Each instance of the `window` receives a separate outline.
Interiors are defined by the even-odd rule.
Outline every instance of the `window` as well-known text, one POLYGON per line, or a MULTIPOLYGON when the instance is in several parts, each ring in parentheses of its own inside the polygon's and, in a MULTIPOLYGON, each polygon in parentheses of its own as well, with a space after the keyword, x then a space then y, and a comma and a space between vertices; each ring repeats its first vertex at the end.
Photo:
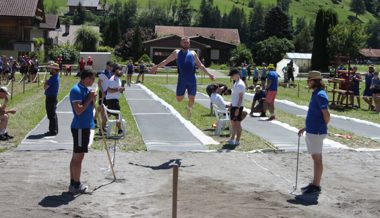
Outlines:
POLYGON ((219 60, 220 58, 220 50, 216 49, 211 49, 211 60, 219 60))

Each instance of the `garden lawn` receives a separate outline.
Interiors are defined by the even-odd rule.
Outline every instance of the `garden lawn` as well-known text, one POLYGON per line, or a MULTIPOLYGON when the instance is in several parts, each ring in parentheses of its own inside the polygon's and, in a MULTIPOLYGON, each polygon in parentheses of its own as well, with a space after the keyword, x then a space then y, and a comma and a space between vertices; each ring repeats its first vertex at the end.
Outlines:
MULTIPOLYGON (((214 130, 211 124, 216 123, 216 119, 214 115, 210 115, 210 110, 206 108, 199 104, 195 104, 193 110, 193 114, 190 120, 195 126, 201 130, 207 135, 213 138, 217 141, 222 143, 218 145, 208 145, 209 149, 220 149, 224 146, 224 141, 229 138, 226 136, 219 137, 213 135, 214 130)), ((174 107, 183 117, 187 117, 187 111, 186 107, 188 102, 186 99, 182 102, 177 102, 175 97, 175 93, 163 86, 166 82, 164 78, 154 78, 150 77, 145 80, 145 85, 165 101, 174 107)), ((243 131, 241 141, 241 145, 236 148, 236 150, 241 151, 249 151, 259 149, 272 149, 269 145, 270 143, 246 131, 243 131)), ((176 84, 176 78, 169 78, 169 84, 176 84)))

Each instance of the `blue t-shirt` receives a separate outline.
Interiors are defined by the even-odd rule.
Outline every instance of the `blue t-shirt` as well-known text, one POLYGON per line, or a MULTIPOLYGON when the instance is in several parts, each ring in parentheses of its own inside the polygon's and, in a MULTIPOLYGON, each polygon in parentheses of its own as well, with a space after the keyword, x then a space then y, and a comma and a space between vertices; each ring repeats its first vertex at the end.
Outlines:
POLYGON ((59 87, 59 83, 60 79, 58 75, 59 74, 54 74, 56 75, 52 75, 47 82, 48 87, 49 85, 48 89, 45 90, 45 96, 56 97, 58 95, 59 87))
POLYGON ((246 68, 242 68, 241 71, 241 73, 242 77, 246 77, 247 76, 247 72, 246 68))
POLYGON ((144 71, 145 67, 144 63, 143 65, 142 63, 140 66, 140 72, 144 71))
POLYGON ((128 66, 128 71, 133 71, 134 66, 132 64, 128 64, 127 68, 128 66))
POLYGON ((178 52, 177 59, 177 63, 179 75, 179 79, 181 79, 185 78, 190 80, 191 79, 195 79, 195 70, 196 72, 195 65, 195 59, 193 54, 192 51, 189 50, 185 51, 181 50, 178 52))
POLYGON ((266 97, 266 95, 265 91, 261 90, 259 93, 255 93, 253 100, 254 101, 260 101, 261 99, 266 97))
POLYGON ((86 109, 86 110, 79 115, 76 114, 74 108, 74 102, 80 102, 82 105, 86 100, 90 92, 90 90, 82 84, 78 83, 73 86, 73 87, 70 92, 70 101, 73 113, 74 113, 74 117, 72 121, 71 128, 78 129, 89 129, 87 128, 93 129, 95 128, 93 111, 94 107, 93 103, 90 104, 86 109))
POLYGON ((270 87, 268 87, 268 90, 271 91, 277 91, 278 87, 278 77, 276 71, 272 71, 274 70, 270 71, 269 72, 267 76, 267 79, 271 81, 270 87))
POLYGON ((325 91, 321 89, 316 89, 318 90, 313 91, 309 105, 309 107, 306 118, 306 129, 305 129, 307 133, 316 134, 327 134, 327 125, 324 120, 323 117, 322 110, 324 109, 328 109, 328 97, 325 91))
POLYGON ((104 72, 100 72, 103 74, 109 79, 112 77, 112 73, 107 70, 102 71, 104 72))

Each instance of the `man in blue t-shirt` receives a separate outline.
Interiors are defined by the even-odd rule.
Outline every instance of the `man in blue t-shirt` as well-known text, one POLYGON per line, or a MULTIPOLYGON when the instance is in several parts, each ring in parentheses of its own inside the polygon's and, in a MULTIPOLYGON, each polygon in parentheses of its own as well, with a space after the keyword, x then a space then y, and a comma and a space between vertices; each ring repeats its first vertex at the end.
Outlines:
POLYGON ((51 75, 49 79, 45 81, 44 87, 46 99, 45 104, 46 109, 47 117, 49 120, 49 131, 45 133, 45 136, 54 136, 58 134, 58 121, 56 111, 58 101, 57 98, 58 93, 59 89, 59 83, 60 79, 58 74, 60 69, 59 64, 55 63, 53 63, 48 66, 49 70, 50 68, 50 73, 51 75))
POLYGON ((305 128, 299 129, 298 135, 301 136, 306 130, 306 135, 305 139, 308 151, 311 155, 314 163, 314 177, 312 183, 300 189, 304 193, 321 193, 321 187, 320 183, 323 170, 322 155, 323 141, 327 135, 327 125, 330 120, 330 114, 328 110, 328 96, 324 90, 325 86, 322 81, 322 77, 320 71, 310 71, 308 77, 308 84, 309 88, 313 90, 306 118, 305 128))
POLYGON ((72 158, 70 164, 70 181, 69 192, 74 194, 83 193, 87 190, 87 186, 80 182, 82 163, 85 153, 88 153, 88 148, 90 141, 90 135, 91 129, 95 129, 94 116, 94 111, 96 99, 96 91, 91 91, 86 87, 90 87, 94 82, 95 78, 95 74, 92 70, 86 69, 81 73, 81 78, 80 82, 74 85, 70 92, 70 101, 74 117, 71 124, 71 130, 73 138, 73 153, 72 158))
POLYGON ((208 72, 206 68, 199 59, 199 58, 196 52, 190 49, 190 39, 187 37, 182 37, 180 44, 182 49, 177 49, 170 54, 166 59, 151 69, 150 73, 156 73, 157 69, 166 65, 175 60, 177 61, 178 73, 179 73, 176 94, 177 101, 179 102, 183 100, 186 90, 188 95, 189 100, 187 108, 188 112, 188 116, 191 117, 193 105, 194 105, 197 89, 196 74, 195 76, 196 70, 195 65, 209 76, 211 80, 214 80, 214 75, 208 72))
POLYGON ((269 64, 268 67, 269 72, 267 75, 266 95, 265 108, 265 113, 267 109, 268 109, 270 113, 270 117, 266 120, 269 121, 271 121, 275 119, 275 99, 277 94, 278 86, 278 75, 273 64, 269 64))

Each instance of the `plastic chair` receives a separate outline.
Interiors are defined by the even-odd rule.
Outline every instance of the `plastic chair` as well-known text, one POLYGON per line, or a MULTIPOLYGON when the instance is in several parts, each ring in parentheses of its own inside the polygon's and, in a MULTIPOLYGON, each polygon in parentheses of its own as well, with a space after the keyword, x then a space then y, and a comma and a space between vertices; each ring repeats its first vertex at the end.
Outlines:
POLYGON ((107 125, 106 137, 109 138, 111 137, 111 132, 113 127, 116 126, 117 123, 121 123, 121 126, 122 134, 117 136, 122 137, 124 137, 126 134, 126 122, 122 117, 121 111, 117 110, 114 110, 108 109, 104 104, 102 105, 105 112, 106 119, 107 119, 106 125, 107 125), (117 119, 110 119, 109 115, 108 113, 117 115, 117 119))
POLYGON ((230 134, 231 126, 230 117, 230 113, 228 109, 226 108, 219 108, 216 104, 212 104, 212 107, 215 115, 217 119, 217 123, 214 135, 219 136, 221 135, 222 131, 228 127, 229 134, 230 134))

